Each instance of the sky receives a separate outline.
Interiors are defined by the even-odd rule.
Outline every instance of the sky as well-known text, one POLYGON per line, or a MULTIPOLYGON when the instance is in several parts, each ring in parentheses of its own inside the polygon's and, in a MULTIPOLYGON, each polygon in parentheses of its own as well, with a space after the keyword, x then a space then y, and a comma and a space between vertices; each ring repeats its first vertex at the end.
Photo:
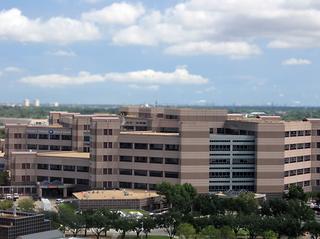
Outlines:
POLYGON ((43 103, 114 104, 152 104, 215 105, 262 105, 319 106, 320 92, 319 82, 320 24, 320 0, 314 0, 160 0, 122 1, 100 0, 0 0, 0 102, 20 103, 27 98, 31 100, 38 99, 43 103))

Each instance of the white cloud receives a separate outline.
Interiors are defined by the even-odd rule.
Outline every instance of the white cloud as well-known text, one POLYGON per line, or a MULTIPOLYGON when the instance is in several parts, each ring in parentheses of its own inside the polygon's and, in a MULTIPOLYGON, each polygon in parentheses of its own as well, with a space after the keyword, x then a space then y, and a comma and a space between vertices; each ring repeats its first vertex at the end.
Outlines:
POLYGON ((297 58, 290 58, 288 59, 287 59, 283 61, 282 60, 282 65, 290 65, 288 66, 295 65, 308 65, 313 63, 311 61, 307 59, 297 58))
POLYGON ((22 69, 18 67, 13 66, 9 66, 5 68, 4 69, 5 72, 13 73, 17 73, 22 71, 22 69))
POLYGON ((147 86, 149 85, 145 86, 133 84, 130 84, 129 87, 133 89, 142 90, 147 90, 156 91, 161 87, 158 85, 151 85, 147 86))
POLYGON ((87 21, 98 22, 96 23, 107 24, 114 24, 129 25, 135 23, 135 22, 140 16, 144 14, 145 10, 143 6, 140 4, 130 4, 123 2, 119 3, 114 3, 108 6, 107 6, 100 10, 95 10, 88 12, 86 12, 82 14, 82 18, 87 21))
POLYGON ((184 68, 178 68, 172 72, 165 72, 150 70, 135 71, 123 73, 114 72, 103 74, 92 74, 88 72, 82 71, 76 76, 70 76, 58 74, 54 74, 33 76, 28 76, 21 79, 20 78, 20 82, 36 86, 43 87, 58 87, 74 85, 79 85, 102 82, 108 82, 127 83, 131 85, 147 86, 155 89, 155 86, 160 85, 173 85, 196 84, 205 84, 209 80, 199 75, 190 74, 188 70, 184 68))
POLYGON ((184 44, 174 45, 169 47, 164 51, 169 54, 182 55, 200 55, 204 54, 209 55, 229 55, 236 58, 239 57, 247 57, 247 56, 260 54, 260 48, 255 45, 251 45, 245 42, 216 42, 218 43, 210 42, 192 42, 184 44))
POLYGON ((0 11, 0 39, 21 41, 22 42, 49 42, 68 43, 76 41, 93 40, 98 39, 100 36, 99 29, 90 23, 69 18, 61 17, 54 17, 44 21, 38 18, 36 19, 30 19, 23 15, 19 9, 13 8, 14 9, 0 11))
POLYGON ((58 50, 54 51, 48 52, 49 55, 57 56, 61 56, 70 57, 76 56, 76 53, 70 50, 58 50))

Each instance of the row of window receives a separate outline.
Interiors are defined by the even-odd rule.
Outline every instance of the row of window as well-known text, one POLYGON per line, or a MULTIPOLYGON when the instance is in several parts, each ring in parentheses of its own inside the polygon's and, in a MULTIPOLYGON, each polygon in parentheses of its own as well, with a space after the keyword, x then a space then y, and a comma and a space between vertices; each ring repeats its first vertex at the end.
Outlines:
POLYGON ((164 144, 166 145, 160 144, 156 144, 138 143, 120 142, 120 148, 123 149, 132 149, 149 150, 161 150, 165 149, 167 151, 179 151, 179 145, 173 144, 164 144))
POLYGON ((148 162, 148 157, 142 156, 134 156, 136 157, 130 156, 126 156, 122 155, 119 157, 119 161, 122 162, 134 162, 132 161, 139 163, 149 163, 147 162, 154 164, 163 164, 164 161, 166 165, 167 164, 179 164, 179 158, 164 158, 164 159, 161 157, 149 157, 149 161, 148 162))
POLYGON ((311 168, 304 168, 300 169, 287 171, 284 172, 284 177, 288 177, 293 176, 305 174, 310 174, 311 170, 311 168))
POLYGON ((302 130, 298 131, 286 131, 285 133, 285 137, 292 137, 307 136, 311 136, 311 130, 302 130))
POLYGON ((89 172, 89 167, 83 166, 66 165, 48 164, 37 164, 37 169, 45 170, 49 170, 59 171, 63 170, 64 171, 71 171, 76 172, 74 171, 81 172, 89 172))
MULTIPOLYGON (((284 185, 284 189, 287 190, 289 189, 289 186, 295 186, 306 187, 311 185, 311 184, 310 180, 306 181, 301 181, 296 183, 286 184, 284 185)), ((320 181, 319 184, 316 185, 320 185, 320 181)))
MULTIPOLYGON (((253 164, 255 163, 255 159, 254 158, 244 159, 239 159, 237 158, 232 160, 232 164, 253 164)), ((213 165, 217 164, 220 165, 229 165, 231 161, 229 160, 231 159, 225 159, 217 158, 215 159, 210 159, 210 164, 213 165)))
POLYGON ((68 178, 50 177, 50 179, 46 176, 38 176, 37 179, 38 182, 59 182, 67 184, 72 184, 85 185, 89 185, 89 180, 87 179, 82 179, 68 178))
POLYGON ((232 188, 232 190, 237 191, 243 190, 248 191, 254 191, 254 186, 252 185, 231 185, 233 186, 227 185, 213 185, 209 186, 209 191, 211 192, 226 191, 231 190, 231 186, 232 188))
MULTIPOLYGON (((255 172, 232 172, 232 178, 251 178, 255 177, 255 172)), ((210 178, 230 178, 231 173, 229 172, 210 172, 209 175, 210 178)))
POLYGON ((131 188, 138 189, 142 189, 147 190, 145 189, 154 190, 156 189, 156 184, 137 183, 127 182, 119 182, 119 186, 120 188, 124 188, 131 189, 131 188))
POLYGON ((292 150, 303 149, 307 149, 311 148, 311 143, 300 143, 298 144, 286 144, 285 146, 285 150, 292 150))
MULTIPOLYGON (((255 149, 255 145, 232 145, 232 151, 254 151, 255 149)), ((231 145, 210 145, 210 151, 231 151, 231 145)))
POLYGON ((71 146, 67 146, 51 145, 40 145, 32 144, 28 144, 27 147, 27 149, 32 150, 44 150, 61 151, 59 150, 64 151, 72 151, 72 147, 71 146))
MULTIPOLYGON (((247 135, 254 136, 255 134, 255 132, 254 131, 244 130, 235 129, 223 128, 217 128, 217 134, 234 135, 247 135)), ((214 128, 210 128, 209 131, 210 134, 214 134, 215 133, 214 128)))
POLYGON ((161 171, 149 170, 151 171, 145 170, 140 170, 124 169, 120 168, 119 170, 119 174, 122 175, 127 175, 142 176, 159 177, 163 177, 163 176, 167 178, 179 178, 179 174, 178 172, 174 172, 164 171, 166 172, 161 171), (148 173, 149 171, 149 175, 148 173))
POLYGON ((300 162, 306 161, 310 161, 311 160, 311 156, 309 155, 303 155, 305 156, 289 157, 284 159, 284 163, 286 164, 300 162))
MULTIPOLYGON (((30 139, 45 139, 58 140, 62 139, 60 140, 72 140, 72 135, 67 135, 51 134, 27 134, 27 138, 30 139)), ((21 135, 16 135, 19 136, 21 135)))

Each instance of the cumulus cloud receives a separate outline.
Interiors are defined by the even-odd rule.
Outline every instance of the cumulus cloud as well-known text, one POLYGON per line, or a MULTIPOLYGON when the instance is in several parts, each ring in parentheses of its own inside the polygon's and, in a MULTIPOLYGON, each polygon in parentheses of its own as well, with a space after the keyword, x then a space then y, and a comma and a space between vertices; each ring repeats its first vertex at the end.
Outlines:
POLYGON ((243 57, 260 54, 260 50, 258 46, 249 44, 245 42, 217 42, 219 43, 211 42, 191 42, 186 44, 175 45, 169 47, 164 51, 169 54, 182 55, 200 55, 204 54, 209 55, 229 55, 234 58, 243 57))
POLYGON ((72 57, 76 56, 76 53, 70 50, 58 50, 54 51, 48 52, 49 55, 57 56, 72 57))
POLYGON ((288 59, 287 59, 283 61, 282 60, 282 65, 290 65, 288 66, 297 65, 308 65, 313 63, 311 61, 307 59, 297 58, 290 58, 288 59))
POLYGON ((4 72, 13 73, 17 73, 22 71, 22 69, 18 67, 12 66, 7 66, 9 67, 5 67, 4 70, 3 68, 4 72))
POLYGON ((100 34, 98 28, 91 23, 63 17, 54 17, 45 21, 38 18, 36 19, 30 19, 22 14, 22 13, 19 9, 13 8, 14 9, 0 11, 0 39, 21 41, 22 42, 49 42, 68 43, 76 41, 94 40, 99 38, 100 34))
POLYGON ((104 24, 114 24, 129 25, 135 23, 135 22, 145 11, 144 7, 140 4, 135 4, 137 5, 130 4, 123 2, 119 3, 114 3, 99 10, 95 10, 88 12, 86 12, 82 14, 82 18, 85 20, 99 23, 104 24))
POLYGON ((70 76, 58 74, 53 74, 32 76, 28 76, 21 79, 20 78, 20 82, 36 86, 43 87, 58 87, 72 85, 81 85, 93 83, 104 82, 109 82, 126 83, 132 86, 135 85, 152 87, 154 88, 158 85, 165 85, 204 84, 208 82, 208 79, 200 75, 190 74, 186 68, 178 68, 172 72, 167 72, 155 71, 150 69, 146 70, 128 72, 124 73, 112 72, 104 74, 92 74, 88 72, 82 71, 78 75, 74 76, 70 76))

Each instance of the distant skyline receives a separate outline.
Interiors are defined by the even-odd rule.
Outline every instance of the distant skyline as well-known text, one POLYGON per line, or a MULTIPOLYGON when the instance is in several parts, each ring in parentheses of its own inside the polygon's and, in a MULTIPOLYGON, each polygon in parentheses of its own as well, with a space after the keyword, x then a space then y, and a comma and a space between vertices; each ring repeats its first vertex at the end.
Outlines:
POLYGON ((22 103, 24 99, 40 99, 41 103, 80 104, 150 104, 201 105, 261 105, 320 106, 319 62, 320 44, 320 2, 316 0, 225 0, 187 0, 183 1, 171 0, 120 1, 100 0, 54 0, 40 1, 2 0, 0 6, 0 102, 22 103))

